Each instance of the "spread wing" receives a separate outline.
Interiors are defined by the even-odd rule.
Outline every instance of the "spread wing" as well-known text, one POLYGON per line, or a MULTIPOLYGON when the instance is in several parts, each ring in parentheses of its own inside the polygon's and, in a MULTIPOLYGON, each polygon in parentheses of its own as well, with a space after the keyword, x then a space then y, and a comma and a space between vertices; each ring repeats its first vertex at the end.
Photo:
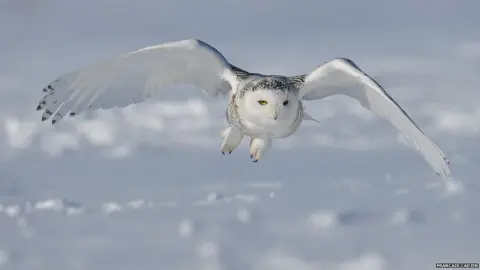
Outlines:
POLYGON ((53 114, 52 123, 58 122, 68 113, 72 116, 88 109, 92 110, 102 108, 124 107, 134 103, 138 103, 155 96, 158 92, 166 87, 176 84, 192 84, 198 86, 208 95, 212 96, 228 94, 238 83, 237 74, 222 54, 214 48, 201 40, 191 39, 148 47, 135 51, 123 54, 113 59, 71 72, 60 77, 49 84, 43 90, 45 95, 38 104, 37 110, 44 110, 42 121, 48 120, 53 114))
POLYGON ((343 58, 337 58, 317 67, 316 69, 304 77, 304 84, 299 88, 299 93, 303 100, 315 100, 338 94, 348 96, 357 100, 364 107, 387 120, 401 132, 409 143, 412 146, 417 150, 437 173, 440 176, 445 180, 452 177, 448 166, 449 162, 444 154, 421 130, 406 113, 386 92, 376 81, 362 71, 353 61, 343 58))

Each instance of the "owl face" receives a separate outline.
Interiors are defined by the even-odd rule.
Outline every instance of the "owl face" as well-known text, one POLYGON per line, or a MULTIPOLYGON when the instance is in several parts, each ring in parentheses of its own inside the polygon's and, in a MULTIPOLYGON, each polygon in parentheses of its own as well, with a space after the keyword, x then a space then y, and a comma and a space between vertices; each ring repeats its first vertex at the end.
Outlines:
POLYGON ((290 91, 285 87, 268 88, 268 83, 266 86, 260 87, 257 86, 253 91, 247 91, 243 98, 243 103, 244 111, 248 116, 249 120, 259 123, 264 123, 275 124, 283 122, 291 122, 296 118, 300 103, 298 97, 291 91, 290 91))

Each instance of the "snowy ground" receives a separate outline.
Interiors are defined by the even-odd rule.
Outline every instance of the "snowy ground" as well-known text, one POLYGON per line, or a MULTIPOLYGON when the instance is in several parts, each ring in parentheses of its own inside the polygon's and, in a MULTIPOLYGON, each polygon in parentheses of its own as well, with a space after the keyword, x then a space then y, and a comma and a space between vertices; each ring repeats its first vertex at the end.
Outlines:
POLYGON ((219 19, 229 19, 238 32, 218 34, 226 27, 206 14, 209 8, 190 2, 143 1, 135 8, 125 1, 111 9, 99 6, 93 9, 88 1, 68 4, 59 0, 18 2, 11 0, 0 0, 0 32, 7 42, 0 44, 0 197, 0 269, 37 270, 101 269, 300 270, 402 270, 433 269, 438 262, 480 262, 480 188, 478 163, 480 159, 480 127, 479 86, 480 46, 477 17, 472 12, 480 6, 473 1, 451 6, 449 1, 426 1, 434 4, 388 6, 377 0, 365 0, 378 10, 305 0, 305 11, 286 1, 264 1, 253 10, 240 6, 238 1, 210 1, 209 5, 217 4, 219 19), (272 151, 258 163, 251 163, 245 141, 231 156, 220 154, 220 131, 224 126, 223 101, 206 99, 194 89, 182 89, 180 94, 167 94, 162 101, 84 115, 63 121, 54 127, 39 121, 40 117, 34 110, 44 84, 65 71, 138 47, 192 36, 203 38, 215 45, 235 64, 254 71, 294 74, 305 72, 333 56, 349 56, 380 81, 452 161, 452 174, 461 184, 452 194, 446 195, 440 180, 417 153, 403 144, 393 127, 346 98, 336 97, 317 103, 307 103, 307 110, 321 121, 320 125, 306 123, 294 137, 276 142, 272 151), (272 20, 293 32, 290 40, 276 44, 284 33, 271 28, 272 20), (349 16, 334 30, 313 23, 332 23, 340 12, 349 16), (248 15, 265 28, 242 27, 237 21, 248 15), (190 19, 190 24, 172 20, 170 12, 190 19), (180 12, 185 5, 199 12, 188 16, 180 12), (251 35, 259 38, 258 47, 245 42, 251 35), (282 16, 298 18, 297 23, 278 20, 282 16), (369 39, 384 35, 381 46, 369 39), (401 14, 408 11, 412 17, 406 21, 401 14), (284 59, 275 59, 276 53, 286 53, 284 59), (239 14, 221 14, 236 8, 239 14))
MULTIPOLYGON (((0 165, 0 185, 2 237, 0 262, 16 269, 138 269, 234 269, 431 269, 435 262, 477 261, 480 248, 478 230, 480 216, 477 210, 479 190, 472 170, 460 163, 454 167, 470 185, 453 196, 444 196, 440 181, 414 152, 400 144, 398 148, 366 151, 360 150, 331 149, 295 139, 288 143, 279 142, 280 147, 273 150, 268 157, 257 164, 251 162, 245 145, 230 156, 221 155, 218 148, 218 132, 213 128, 196 128, 180 145, 178 137, 158 130, 158 138, 170 145, 127 147, 111 138, 115 134, 125 140, 124 132, 109 132, 110 125, 129 127, 145 135, 145 131, 126 122, 99 117, 95 129, 84 128, 94 124, 83 120, 75 121, 77 129, 68 129, 69 123, 59 126, 62 132, 32 124, 31 129, 37 131, 26 149, 18 149, 0 165)), ((207 116, 191 115, 173 117, 193 122, 208 121, 207 116)), ((316 134, 306 126, 297 137, 316 134)), ((27 129, 28 123, 20 122, 18 129, 27 129)), ((14 125, 6 120, 6 127, 14 125)))

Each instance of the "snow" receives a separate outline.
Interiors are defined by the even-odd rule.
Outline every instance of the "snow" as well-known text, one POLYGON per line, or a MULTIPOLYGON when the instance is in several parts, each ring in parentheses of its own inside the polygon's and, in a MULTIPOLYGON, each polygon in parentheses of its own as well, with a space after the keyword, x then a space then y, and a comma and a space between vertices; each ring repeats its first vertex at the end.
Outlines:
POLYGON ((15 217, 19 215, 20 209, 18 205, 10 205, 6 207, 4 211, 7 216, 11 217, 15 217))
MULTIPOLYGON (((475 205, 478 201, 478 190, 464 190, 459 196, 443 197, 441 185, 427 186, 437 178, 409 176, 415 181, 401 181, 394 172, 389 179, 377 171, 370 176, 361 173, 354 178, 344 178, 345 172, 342 168, 334 169, 334 164, 343 163, 345 167, 355 170, 355 160, 366 154, 372 159, 381 161, 382 155, 366 152, 351 157, 348 150, 326 162, 323 172, 332 176, 322 177, 315 174, 317 167, 303 167, 303 178, 292 178, 286 173, 294 168, 276 168, 276 163, 285 161, 286 155, 298 160, 317 156, 317 150, 291 151, 279 151, 261 166, 253 166, 246 159, 246 148, 226 157, 212 150, 192 150, 153 148, 138 152, 124 159, 109 159, 86 150, 79 150, 61 158, 43 159, 41 153, 20 159, 24 170, 33 174, 44 175, 48 172, 50 181, 18 177, 23 175, 10 160, 10 166, 2 168, 2 174, 16 177, 20 196, 2 197, 2 223, 9 234, 1 234, 8 265, 22 269, 130 269, 141 264, 143 269, 154 269, 160 266, 174 269, 280 269, 425 269, 437 261, 475 261, 479 247, 474 236, 480 221, 475 205), (175 166, 159 166, 170 160, 182 160, 189 170, 180 170, 175 166), (228 175, 243 175, 246 168, 252 172, 248 179, 228 175), (229 170, 218 176, 218 164, 229 170), (130 170, 144 172, 135 176, 130 170), (253 186, 250 178, 258 178, 253 186), (158 174, 152 173, 161 168, 158 174)), ((404 157, 405 162, 414 167, 414 161, 404 157)))
POLYGON ((178 227, 178 234, 183 237, 185 238, 189 237, 193 234, 194 230, 194 226, 191 220, 186 219, 181 222, 178 227))
POLYGON ((9 255, 7 251, 3 250, 0 249, 0 268, 2 268, 7 264, 9 255))
POLYGON ((115 1, 115 8, 86 1, 7 1, 0 2, 0 47, 0 215, 0 269, 30 270, 185 269, 216 270, 414 270, 433 269, 438 262, 480 262, 480 244, 480 187, 479 182, 480 136, 478 15, 470 13, 480 5, 434 0, 391 3, 375 0, 345 6, 336 2, 306 1, 301 6, 292 1, 216 1, 215 6, 197 1, 115 1), (334 56, 349 56, 387 87, 388 91, 449 157, 453 175, 457 181, 446 195, 442 182, 416 152, 402 143, 402 139, 392 127, 347 98, 335 97, 316 103, 307 103, 307 109, 321 124, 306 122, 292 138, 275 141, 272 150, 258 163, 251 162, 246 141, 229 156, 220 154, 220 131, 224 126, 224 101, 205 98, 195 89, 181 87, 178 93, 167 91, 162 99, 124 108, 93 112, 66 119, 54 126, 39 121, 41 116, 34 109, 44 84, 63 72, 133 49, 157 43, 188 38, 192 36, 208 40, 240 67, 266 73, 280 72, 292 75, 307 71, 334 56), (258 43, 252 46, 250 38, 258 38, 258 43), (382 42, 371 42, 381 36, 382 42), (288 40, 279 42, 288 33, 288 40))
POLYGON ((109 214, 120 211, 122 210, 122 206, 120 205, 116 202, 107 202, 102 205, 103 212, 106 212, 104 213, 109 214))
POLYGON ((338 219, 336 214, 330 211, 319 211, 317 212, 312 214, 309 219, 310 219, 311 225, 315 228, 323 228, 334 227, 336 224, 338 219))

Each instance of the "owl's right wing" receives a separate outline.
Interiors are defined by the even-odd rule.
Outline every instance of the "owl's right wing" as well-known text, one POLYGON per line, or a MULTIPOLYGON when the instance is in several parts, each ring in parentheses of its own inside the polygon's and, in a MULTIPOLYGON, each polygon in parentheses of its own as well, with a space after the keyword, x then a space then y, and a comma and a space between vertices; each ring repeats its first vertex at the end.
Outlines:
POLYGON ((177 84, 192 84, 199 87, 209 96, 226 95, 237 87, 241 70, 229 64, 225 57, 215 48, 200 40, 190 39, 153 46, 120 55, 116 58, 65 74, 47 85, 43 90, 45 94, 37 106, 37 110, 44 110, 42 121, 48 120, 53 114, 52 123, 58 122, 67 114, 73 115, 81 113, 86 110, 105 109, 116 107, 124 107, 134 103, 138 103, 154 96, 162 89, 177 84))
POLYGON ((411 146, 418 151, 442 179, 449 180, 452 178, 450 170, 448 166, 449 162, 444 153, 431 141, 392 97, 372 78, 360 69, 352 60, 344 58, 337 58, 319 66, 308 74, 291 78, 292 83, 296 84, 299 89, 300 97, 304 100, 318 100, 335 95, 341 95, 348 96, 358 101, 363 107, 367 109, 388 121, 401 133, 411 146))

